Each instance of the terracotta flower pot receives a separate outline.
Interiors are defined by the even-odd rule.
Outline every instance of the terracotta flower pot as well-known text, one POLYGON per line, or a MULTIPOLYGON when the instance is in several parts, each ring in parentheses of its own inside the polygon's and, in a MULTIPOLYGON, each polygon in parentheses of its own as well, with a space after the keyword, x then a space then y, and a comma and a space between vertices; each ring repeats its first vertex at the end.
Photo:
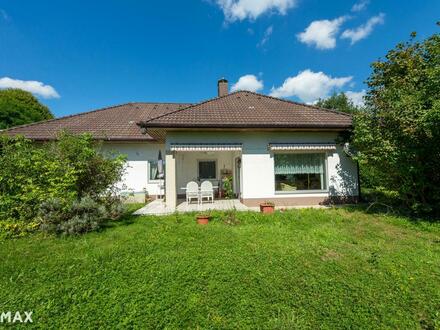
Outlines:
POLYGON ((200 225, 207 225, 209 222, 210 216, 206 215, 197 215, 196 220, 197 218, 197 223, 200 225))
POLYGON ((273 213, 275 209, 275 206, 273 204, 261 203, 260 206, 260 212, 263 213, 273 213))

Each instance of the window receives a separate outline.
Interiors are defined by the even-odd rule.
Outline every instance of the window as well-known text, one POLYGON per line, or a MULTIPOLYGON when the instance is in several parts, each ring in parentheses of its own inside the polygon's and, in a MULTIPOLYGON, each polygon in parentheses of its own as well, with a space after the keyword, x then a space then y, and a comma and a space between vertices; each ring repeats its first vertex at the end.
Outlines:
POLYGON ((216 161, 214 160, 202 160, 198 161, 198 178, 201 179, 215 179, 216 177, 216 161))
POLYGON ((148 172, 149 170, 149 177, 148 175, 149 181, 151 181, 158 180, 159 178, 158 165, 158 161, 149 161, 149 167, 148 172))
POLYGON ((326 178, 325 153, 308 153, 304 154, 274 154, 275 170, 275 190, 278 192, 288 192, 314 190, 325 190, 326 188, 325 176, 326 178))

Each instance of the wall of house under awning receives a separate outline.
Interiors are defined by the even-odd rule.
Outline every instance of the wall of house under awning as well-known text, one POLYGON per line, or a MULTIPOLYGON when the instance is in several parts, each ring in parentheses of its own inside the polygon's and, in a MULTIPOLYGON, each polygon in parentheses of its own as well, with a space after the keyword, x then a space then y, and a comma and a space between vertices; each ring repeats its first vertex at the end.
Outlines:
MULTIPOLYGON (((180 195, 186 192, 180 188, 187 186, 185 185, 190 181, 194 181, 198 179, 198 161, 203 160, 212 160, 216 161, 216 178, 211 181, 216 185, 222 176, 222 171, 229 171, 234 177, 234 161, 236 157, 240 157, 241 153, 237 151, 196 151, 194 152, 176 152, 175 156, 176 158, 176 171, 177 193, 180 195)), ((234 181, 234 183, 234 189, 236 186, 234 181)))
POLYGON ((172 144, 181 143, 242 143, 242 184, 241 191, 243 200, 250 204, 266 200, 282 200, 284 204, 290 201, 300 204, 316 204, 329 197, 349 197, 358 196, 357 177, 357 170, 355 162, 345 155, 343 148, 337 145, 335 150, 322 150, 326 153, 327 175, 327 185, 328 189, 324 192, 296 192, 279 194, 275 192, 274 153, 268 146, 272 143, 301 143, 305 144, 322 143, 334 143, 339 133, 335 132, 262 132, 241 131, 237 132, 217 131, 172 131, 167 133, 166 149, 169 154, 172 144))
POLYGON ((209 132, 197 131, 176 131, 167 133, 166 144, 151 143, 105 142, 103 148, 105 150, 113 150, 127 155, 128 163, 127 173, 120 184, 122 191, 134 193, 138 200, 142 202, 146 191, 152 196, 159 194, 159 183, 148 181, 148 163, 152 160, 156 160, 160 149, 165 160, 166 153, 170 153, 171 144, 194 143, 238 143, 242 145, 242 151, 214 151, 210 153, 202 152, 174 152, 175 157, 176 175, 175 194, 183 193, 179 188, 185 186, 187 182, 197 177, 197 159, 218 158, 218 171, 224 167, 234 170, 233 157, 230 155, 241 155, 241 195, 244 200, 254 204, 261 200, 278 200, 284 203, 293 202, 303 204, 315 204, 321 200, 330 196, 357 196, 357 171, 355 162, 348 158, 340 146, 336 146, 336 150, 324 151, 327 153, 328 191, 316 193, 311 192, 286 194, 280 195, 275 192, 273 151, 270 150, 269 145, 275 143, 334 143, 337 136, 337 132, 253 132, 245 131, 235 132, 213 131, 209 132))

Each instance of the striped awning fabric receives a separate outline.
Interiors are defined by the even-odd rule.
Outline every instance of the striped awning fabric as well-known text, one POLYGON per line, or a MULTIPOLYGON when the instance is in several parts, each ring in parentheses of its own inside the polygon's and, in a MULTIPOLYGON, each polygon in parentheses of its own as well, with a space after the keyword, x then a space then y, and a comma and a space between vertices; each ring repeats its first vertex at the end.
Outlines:
POLYGON ((336 149, 336 145, 332 143, 270 143, 268 147, 270 151, 299 151, 318 150, 322 151, 329 150, 334 150, 336 149))
POLYGON ((170 148, 172 152, 173 151, 181 151, 185 152, 198 151, 242 151, 242 143, 226 143, 222 144, 214 143, 203 143, 205 144, 197 143, 191 143, 189 144, 171 144, 170 148))

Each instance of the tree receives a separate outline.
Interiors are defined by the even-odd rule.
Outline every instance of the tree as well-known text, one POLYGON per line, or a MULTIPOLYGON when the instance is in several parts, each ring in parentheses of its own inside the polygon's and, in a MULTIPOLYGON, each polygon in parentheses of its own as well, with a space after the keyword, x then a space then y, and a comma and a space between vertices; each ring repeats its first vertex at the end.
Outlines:
POLYGON ((389 51, 385 58, 372 64, 372 73, 367 81, 369 88, 366 99, 366 109, 355 116, 354 145, 360 152, 358 158, 362 166, 371 168, 380 178, 381 185, 386 189, 397 192, 403 202, 415 212, 420 214, 427 212, 440 213, 440 35, 436 34, 421 42, 416 42, 414 32, 408 42, 398 44, 393 50, 389 51))
POLYGON ((26 124, 43 120, 52 119, 53 115, 47 107, 39 102, 31 93, 18 89, 6 89, 4 90, 0 90, 0 129, 4 129, 15 126, 26 124))
POLYGON ((343 92, 339 93, 339 94, 335 92, 332 96, 326 99, 319 99, 316 104, 319 107, 336 110, 352 114, 360 110, 359 109, 359 108, 353 104, 353 103, 343 92))

